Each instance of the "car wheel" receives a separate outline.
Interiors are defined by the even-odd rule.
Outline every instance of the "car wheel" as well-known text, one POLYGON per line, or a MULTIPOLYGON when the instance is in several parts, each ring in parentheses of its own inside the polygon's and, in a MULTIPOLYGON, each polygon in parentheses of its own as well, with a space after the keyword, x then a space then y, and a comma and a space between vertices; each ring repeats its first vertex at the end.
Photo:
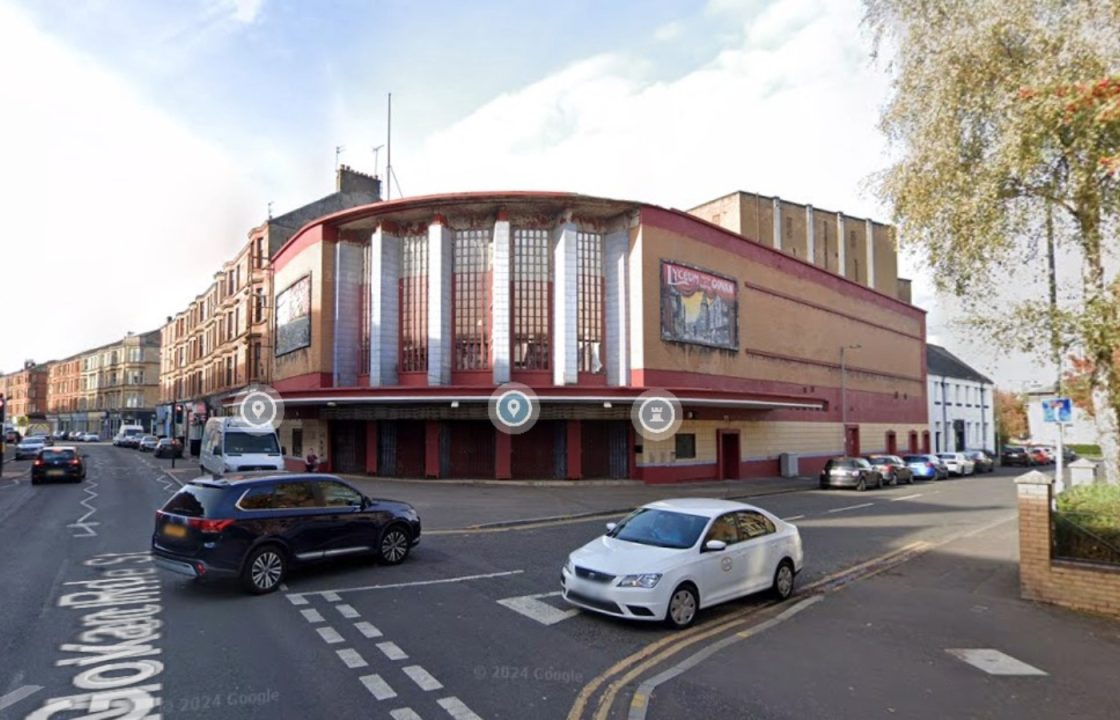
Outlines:
POLYGON ((775 572, 774 580, 772 588, 774 594, 778 600, 783 601, 787 599, 792 595, 794 587, 795 577, 794 569, 791 561, 787 559, 783 559, 779 564, 775 572))
POLYGON ((665 622, 672 628, 681 629, 688 627, 695 621, 698 609, 698 597, 696 589, 690 584, 686 583, 677 587, 671 595, 666 612, 665 622))
POLYGON ((397 524, 387 529, 381 539, 378 551, 378 558, 382 564, 393 565, 401 563, 408 555, 410 548, 410 539, 408 531, 397 524))
POLYGON ((241 576, 242 583, 246 590, 253 594, 263 594, 275 591, 285 577, 287 569, 287 560, 282 550, 275 545, 265 545, 252 551, 246 561, 241 576))
POLYGON ((866 481, 865 477, 861 476, 858 483, 856 487, 856 492, 861 492, 866 491, 867 487, 866 481))

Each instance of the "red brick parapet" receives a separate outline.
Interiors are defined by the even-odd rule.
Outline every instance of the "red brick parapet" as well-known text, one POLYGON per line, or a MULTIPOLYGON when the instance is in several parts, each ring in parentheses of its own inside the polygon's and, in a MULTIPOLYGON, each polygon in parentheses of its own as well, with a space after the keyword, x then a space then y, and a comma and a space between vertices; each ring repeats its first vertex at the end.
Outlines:
POLYGON ((1120 568, 1088 562, 1056 560, 1052 557, 1053 527, 1051 517, 1053 490, 1053 479, 1036 470, 1015 479, 1018 493, 1021 596, 1026 599, 1056 604, 1078 610, 1110 615, 1120 618, 1120 568))

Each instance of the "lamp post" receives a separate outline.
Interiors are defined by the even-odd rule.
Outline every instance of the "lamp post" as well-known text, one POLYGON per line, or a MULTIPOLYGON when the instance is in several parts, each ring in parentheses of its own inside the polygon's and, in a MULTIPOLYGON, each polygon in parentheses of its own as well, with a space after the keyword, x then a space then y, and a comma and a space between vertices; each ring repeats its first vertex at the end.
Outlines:
POLYGON ((848 456, 850 448, 848 442, 847 419, 847 398, 846 375, 846 351, 858 349, 862 347, 860 344, 853 344, 840 347, 841 380, 842 430, 844 441, 844 454, 848 456))

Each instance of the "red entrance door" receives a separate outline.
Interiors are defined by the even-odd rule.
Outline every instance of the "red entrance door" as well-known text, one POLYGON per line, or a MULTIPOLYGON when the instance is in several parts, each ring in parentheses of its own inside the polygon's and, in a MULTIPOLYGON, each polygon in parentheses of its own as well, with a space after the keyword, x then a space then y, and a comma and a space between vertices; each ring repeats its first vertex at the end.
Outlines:
POLYGON ((845 433, 846 437, 846 455, 854 457, 860 455, 860 447, 859 426, 848 426, 845 433))
POLYGON ((897 442, 896 433, 893 431, 889 431, 886 436, 887 455, 897 455, 897 442))
POLYGON ((717 434, 718 462, 719 479, 738 479, 740 470, 740 437, 738 431, 728 430, 718 430, 717 434))

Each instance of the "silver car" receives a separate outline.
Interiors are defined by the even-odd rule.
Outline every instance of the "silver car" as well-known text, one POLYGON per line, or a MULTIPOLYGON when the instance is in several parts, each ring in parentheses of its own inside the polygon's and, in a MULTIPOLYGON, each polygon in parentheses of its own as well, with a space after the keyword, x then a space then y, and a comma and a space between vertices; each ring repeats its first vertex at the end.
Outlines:
POLYGON ((45 439, 40 436, 27 437, 17 445, 15 456, 15 460, 31 459, 35 458, 38 454, 46 445, 45 439))

